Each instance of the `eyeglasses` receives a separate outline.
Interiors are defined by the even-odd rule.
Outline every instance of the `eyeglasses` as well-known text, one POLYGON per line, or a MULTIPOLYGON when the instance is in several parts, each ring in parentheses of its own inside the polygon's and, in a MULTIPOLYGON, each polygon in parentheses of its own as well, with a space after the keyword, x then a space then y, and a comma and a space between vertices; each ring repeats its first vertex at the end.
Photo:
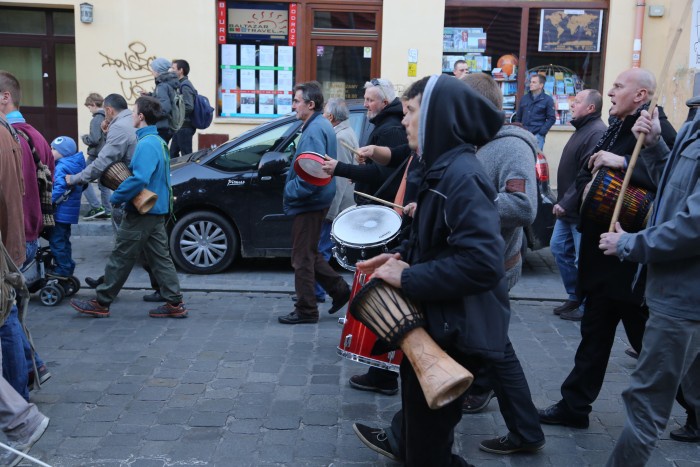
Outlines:
POLYGON ((376 87, 379 87, 384 100, 388 100, 388 99, 385 92, 384 91, 382 84, 379 79, 374 78, 376 79, 370 79, 370 84, 371 84, 376 87))

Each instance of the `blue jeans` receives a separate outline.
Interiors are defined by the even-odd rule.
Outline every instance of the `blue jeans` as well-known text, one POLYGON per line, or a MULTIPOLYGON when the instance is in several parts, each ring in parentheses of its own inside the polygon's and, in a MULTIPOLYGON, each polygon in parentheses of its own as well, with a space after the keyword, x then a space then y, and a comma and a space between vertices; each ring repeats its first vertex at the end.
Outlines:
MULTIPOLYGON (((321 227, 321 232, 318 245, 318 250, 327 262, 330 260, 332 253, 332 248, 333 244, 330 237, 332 222, 327 220, 324 220, 321 227)), ((315 284, 315 294, 317 298, 325 298, 326 292, 317 281, 315 284)))
POLYGON ((538 134, 535 135, 537 140, 539 149, 542 151, 545 143, 545 136, 538 134))
POLYGON ((174 134, 171 141, 170 152, 171 158, 192 153, 192 142, 195 130, 192 126, 183 126, 174 134))
POLYGON ((576 286, 578 273, 577 266, 581 234, 576 228, 576 224, 562 219, 557 219, 555 224, 550 242, 550 248, 559 269, 562 280, 570 301, 580 301, 576 294, 576 286))
POLYGON ((3 325, 0 329, 0 341, 2 352, 2 372, 3 376, 7 381, 25 400, 29 401, 28 382, 29 369, 27 366, 23 341, 26 337, 21 327, 18 317, 18 308, 13 306, 10 314, 3 325))
POLYGON ((56 222, 56 225, 52 228, 49 239, 50 247, 55 260, 56 267, 53 272, 57 275, 69 277, 73 274, 75 267, 75 263, 72 259, 72 248, 70 240, 71 230, 71 224, 62 223, 56 222))

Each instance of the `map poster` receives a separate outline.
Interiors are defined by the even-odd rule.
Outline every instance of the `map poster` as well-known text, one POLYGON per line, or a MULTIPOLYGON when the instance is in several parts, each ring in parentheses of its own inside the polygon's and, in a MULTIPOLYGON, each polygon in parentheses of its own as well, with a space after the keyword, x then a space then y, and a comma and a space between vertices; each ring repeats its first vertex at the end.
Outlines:
POLYGON ((539 41, 539 52, 600 52, 602 32, 603 10, 541 9, 541 15, 539 41))

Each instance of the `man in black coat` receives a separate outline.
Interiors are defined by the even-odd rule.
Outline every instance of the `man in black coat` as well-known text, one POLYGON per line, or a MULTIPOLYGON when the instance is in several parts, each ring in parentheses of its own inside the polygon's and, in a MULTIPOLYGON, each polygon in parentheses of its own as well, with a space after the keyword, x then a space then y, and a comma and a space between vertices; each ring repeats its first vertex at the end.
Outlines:
MULTIPOLYGON (((444 75, 427 77, 414 83, 407 93, 406 115, 404 120, 410 145, 422 160, 424 169, 417 195, 417 207, 409 236, 394 254, 382 254, 366 262, 358 262, 358 269, 401 289, 404 295, 422 305, 426 322, 425 330, 444 351, 462 365, 474 372, 487 360, 503 358, 508 339, 507 332, 510 313, 504 266, 504 242, 500 234, 499 216, 495 206, 496 190, 475 155, 475 148, 491 140, 503 123, 503 114, 464 83, 444 75)), ((353 430, 368 447, 393 459, 403 459, 406 466, 445 465, 470 465, 461 457, 452 453, 454 428, 461 419, 464 394, 440 409, 429 409, 415 372, 407 358, 401 362, 402 410, 398 416, 398 428, 391 431, 398 437, 393 444, 387 440, 385 431, 356 423, 353 430)))
POLYGON ((572 106, 572 125, 576 130, 564 147, 557 173, 558 191, 558 201, 553 207, 553 214, 557 217, 550 243, 551 251, 559 269, 563 284, 568 295, 567 301, 554 309, 554 313, 564 319, 579 321, 584 313, 576 292, 578 254, 580 245, 580 235, 578 231, 579 217, 579 205, 576 187, 576 177, 579 171, 585 167, 593 150, 606 130, 606 126, 601 119, 602 97, 597 90, 589 89, 577 93, 572 106))
MULTIPOLYGON (((640 277, 634 290, 632 286, 637 269, 636 263, 619 261, 616 257, 605 256, 598 246, 600 236, 608 227, 592 221, 582 211, 580 224, 581 240, 579 256, 578 295, 585 300, 585 310, 581 324, 581 340, 575 356, 575 366, 561 387, 562 401, 539 411, 541 423, 560 424, 578 428, 588 428, 589 414, 602 386, 618 323, 622 321, 630 343, 636 352, 640 351, 648 311, 643 303, 644 277, 640 277)), ((578 200, 582 199, 584 188, 592 179, 592 174, 607 167, 625 171, 637 140, 631 130, 642 110, 646 110, 656 89, 656 81, 652 73, 645 69, 633 68, 619 74, 608 94, 611 100, 609 127, 596 145, 587 165, 577 176, 578 200)), ((651 174, 651 166, 660 162, 639 158, 632 174, 631 185, 656 192, 656 184, 651 174)), ((670 148, 674 144, 676 133, 660 107, 662 137, 670 148)))

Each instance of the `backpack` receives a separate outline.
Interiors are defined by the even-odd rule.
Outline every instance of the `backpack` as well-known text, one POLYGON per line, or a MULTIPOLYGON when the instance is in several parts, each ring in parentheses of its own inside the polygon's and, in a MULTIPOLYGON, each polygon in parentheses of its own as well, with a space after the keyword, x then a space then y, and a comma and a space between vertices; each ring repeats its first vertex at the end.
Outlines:
POLYGON ((213 120, 214 109, 210 104, 209 100, 204 96, 198 94, 198 93, 190 83, 185 83, 181 86, 188 86, 192 89, 194 96, 194 100, 193 109, 190 120, 193 127, 197 129, 205 129, 209 127, 213 120))
POLYGON ((28 134, 19 129, 15 128, 17 132, 22 138, 26 140, 31 150, 36 167, 37 181, 39 189, 40 202, 44 228, 55 226, 54 211, 52 200, 53 180, 51 172, 48 166, 41 162, 40 158, 28 134))
POLYGON ((184 99, 179 88, 180 87, 172 89, 171 100, 171 109, 170 114, 168 117, 169 128, 173 133, 177 131, 181 128, 184 121, 186 112, 184 99))

